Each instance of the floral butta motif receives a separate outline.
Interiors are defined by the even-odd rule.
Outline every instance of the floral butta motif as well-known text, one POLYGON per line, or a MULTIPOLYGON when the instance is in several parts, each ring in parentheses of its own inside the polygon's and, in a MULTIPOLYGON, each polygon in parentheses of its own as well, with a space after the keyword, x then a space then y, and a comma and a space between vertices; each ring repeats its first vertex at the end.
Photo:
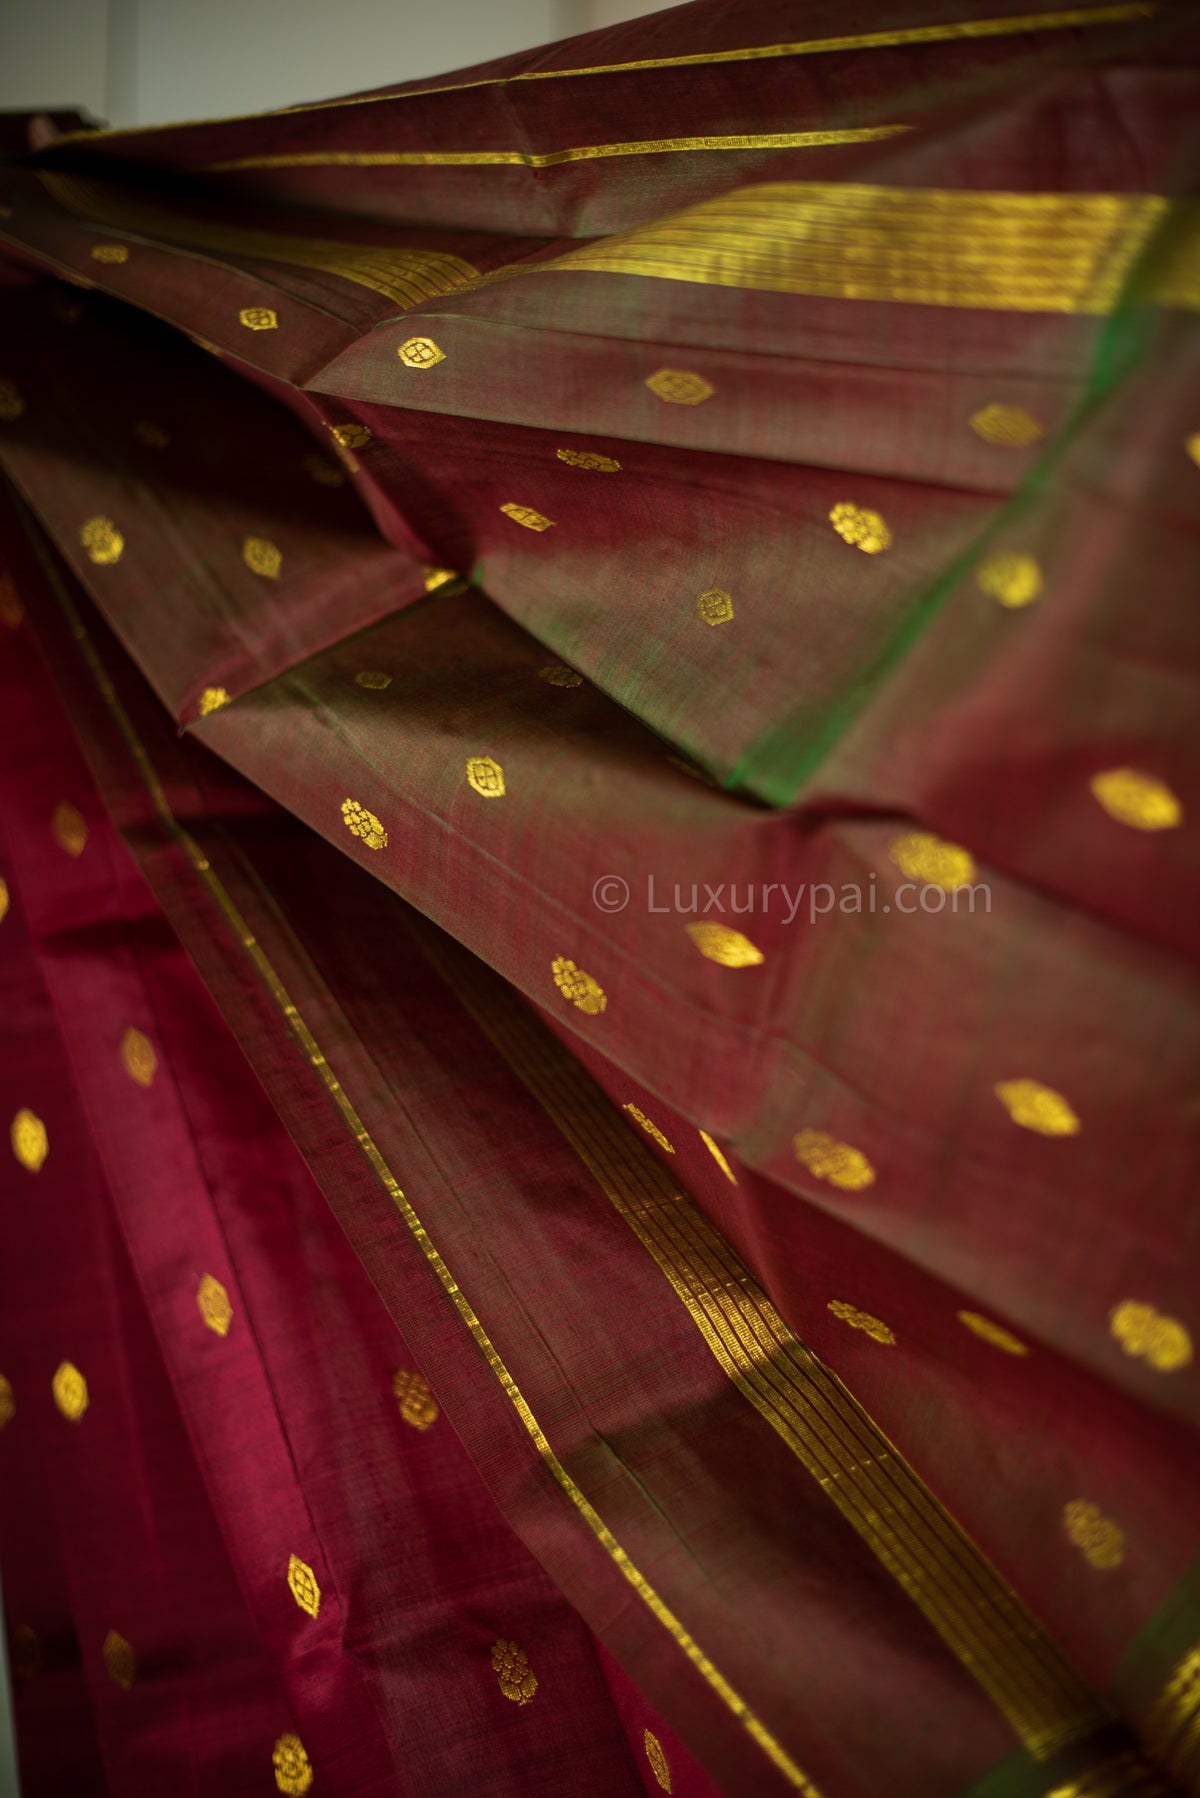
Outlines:
POLYGON ((301 1798, 313 1785, 313 1768, 299 1735, 287 1733, 276 1739, 272 1758, 275 1781, 278 1791, 288 1798, 301 1798))
POLYGON ((530 1667, 526 1653, 514 1642, 498 1639, 491 1649, 491 1659, 501 1691, 506 1698, 522 1706, 532 1702, 538 1688, 538 1680, 530 1667))
POLYGON ((361 839, 368 849, 378 851, 388 846, 388 834, 380 820, 370 811, 351 798, 347 798, 342 802, 341 811, 344 823, 351 834, 361 839))
POLYGON ((402 1419, 412 1427, 420 1431, 428 1430, 439 1416, 439 1408, 426 1379, 417 1370, 399 1369, 393 1377, 393 1391, 402 1419))
POLYGON ((552 979, 563 997, 582 1011, 590 1015, 598 1015, 607 1008, 607 996, 597 981, 572 960, 560 957, 551 962, 552 979))

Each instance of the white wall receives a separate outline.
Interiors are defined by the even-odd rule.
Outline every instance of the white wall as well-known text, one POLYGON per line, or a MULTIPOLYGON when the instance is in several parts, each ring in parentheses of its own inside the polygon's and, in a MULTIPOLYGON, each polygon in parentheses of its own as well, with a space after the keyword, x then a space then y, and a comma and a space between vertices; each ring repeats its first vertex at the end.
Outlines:
POLYGON ((81 105, 115 124, 143 124, 256 111, 434 75, 660 9, 663 0, 0 0, 0 107, 81 105))

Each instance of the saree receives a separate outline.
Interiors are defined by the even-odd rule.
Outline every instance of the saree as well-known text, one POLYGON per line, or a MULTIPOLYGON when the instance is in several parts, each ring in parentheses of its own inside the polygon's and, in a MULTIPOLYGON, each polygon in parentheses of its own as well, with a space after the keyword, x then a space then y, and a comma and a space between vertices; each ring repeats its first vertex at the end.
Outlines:
POLYGON ((1197 495, 1196 15, 1190 7, 1100 6, 1006 17, 872 5, 697 3, 435 81, 243 119, 135 131, 69 130, 0 164, 0 576, 5 1165, 0 1554, 23 1790, 552 1794, 1127 1798, 1200 1790, 1195 1216, 1197 495))

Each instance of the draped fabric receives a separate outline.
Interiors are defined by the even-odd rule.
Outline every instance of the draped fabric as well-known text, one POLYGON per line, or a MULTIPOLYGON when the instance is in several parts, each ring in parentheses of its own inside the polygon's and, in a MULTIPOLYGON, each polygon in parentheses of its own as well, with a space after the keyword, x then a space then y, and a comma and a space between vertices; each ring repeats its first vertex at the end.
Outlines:
POLYGON ((1122 1798, 1200 1789, 1200 1622, 1195 1177, 1199 427, 1196 10, 1128 4, 982 18, 976 9, 698 3, 436 81, 251 118, 122 133, 69 128, 34 152, 10 121, 0 173, 0 676, 2 1095, 6 1126, 0 1350, 0 1554, 23 1789, 104 1793, 605 1794, 1122 1798))

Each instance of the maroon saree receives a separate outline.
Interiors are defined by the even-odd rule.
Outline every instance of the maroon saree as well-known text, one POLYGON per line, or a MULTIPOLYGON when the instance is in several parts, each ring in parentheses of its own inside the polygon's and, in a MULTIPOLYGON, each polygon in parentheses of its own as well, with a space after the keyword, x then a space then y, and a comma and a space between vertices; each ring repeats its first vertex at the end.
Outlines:
POLYGON ((22 1777, 29 1792, 373 1792, 1118 1798, 1200 1789, 1200 1611, 1194 1224, 1197 562, 1196 14, 1141 5, 922 21, 881 3, 847 36, 833 7, 699 4, 427 85, 223 123, 64 137, 0 169, 0 304, 10 359, 0 384, 4 984, 8 1005, 0 1547, 22 1777))

